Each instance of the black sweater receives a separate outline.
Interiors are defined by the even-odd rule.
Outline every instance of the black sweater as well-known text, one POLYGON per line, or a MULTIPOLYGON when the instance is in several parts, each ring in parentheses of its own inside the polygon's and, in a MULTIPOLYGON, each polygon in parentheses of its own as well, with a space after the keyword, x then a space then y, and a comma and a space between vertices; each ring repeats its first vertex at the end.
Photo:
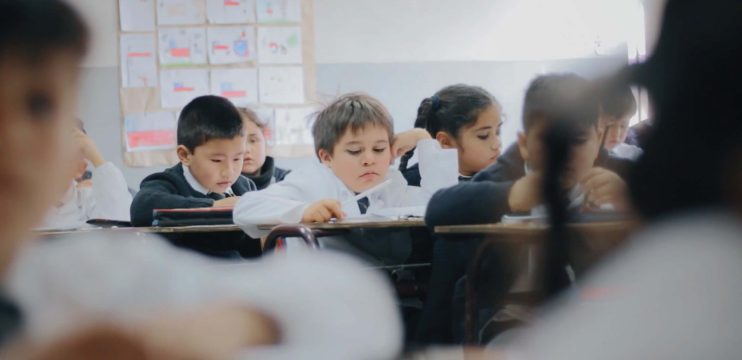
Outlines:
POLYGON ((263 165, 260 170, 260 175, 252 175, 245 173, 242 175, 253 181, 256 185, 258 190, 261 190, 265 188, 274 183, 282 181, 285 177, 291 171, 276 167, 273 157, 267 157, 263 165))
MULTIPOLYGON (((525 176, 525 163, 519 152, 518 146, 514 143, 498 159, 495 163, 482 170, 469 182, 460 183, 452 187, 440 190, 434 194, 429 203, 425 218, 426 223, 432 227, 440 225, 479 224, 499 222, 502 216, 510 212, 508 201, 510 190, 515 181, 525 176)), ((625 179, 632 163, 630 160, 614 157, 602 149, 595 165, 615 172, 620 176, 625 179)))
MULTIPOLYGON (((153 221, 153 209, 160 209, 188 208, 209 207, 213 206, 214 200, 195 190, 188 183, 183 172, 183 167, 180 163, 161 172, 150 175, 141 182, 140 190, 133 199, 130 210, 132 226, 151 226, 153 221)), ((240 196, 246 192, 256 190, 255 183, 241 175, 231 188, 235 195, 240 196)))

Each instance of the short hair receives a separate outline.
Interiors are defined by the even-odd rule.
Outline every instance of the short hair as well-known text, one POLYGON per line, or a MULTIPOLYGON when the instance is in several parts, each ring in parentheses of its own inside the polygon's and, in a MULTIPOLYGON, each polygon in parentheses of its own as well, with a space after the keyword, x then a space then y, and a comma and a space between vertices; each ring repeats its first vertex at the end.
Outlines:
POLYGON ((38 63, 48 59, 49 55, 61 52, 69 53, 81 58, 86 54, 88 43, 88 29, 77 12, 64 1, 56 0, 0 0, 0 56, 16 55, 26 60, 38 63))
POLYGON ((386 129, 389 135, 389 141, 392 142, 394 134, 392 117, 384 105, 378 100, 366 94, 360 93, 349 93, 338 98, 319 112, 312 127, 312 132, 314 140, 315 152, 319 158, 319 150, 323 149, 331 154, 335 146, 344 133, 349 129, 354 133, 368 126, 380 126, 386 129))
POLYGON ((610 81, 597 82, 597 88, 600 104, 600 110, 607 115, 616 118, 622 118, 628 115, 633 115, 637 110, 637 103, 630 86, 624 82, 610 81))
POLYGON ((583 78, 571 73, 563 74, 549 74, 536 77, 530 84, 526 92, 522 114, 523 128, 526 133, 539 122, 549 122, 562 121, 567 122, 576 129, 581 130, 597 125, 599 111, 598 100, 591 90, 589 82, 583 78))
POLYGON ((231 139, 237 136, 243 135, 243 125, 241 116, 236 107, 228 100, 222 97, 211 95, 196 97, 184 107, 179 116, 177 130, 177 139, 178 145, 184 145, 189 151, 194 152, 196 148, 213 139, 231 139))
POLYGON ((238 110, 243 119, 245 119, 255 124, 259 129, 264 130, 268 125, 258 116, 256 112, 246 107, 238 107, 238 110))

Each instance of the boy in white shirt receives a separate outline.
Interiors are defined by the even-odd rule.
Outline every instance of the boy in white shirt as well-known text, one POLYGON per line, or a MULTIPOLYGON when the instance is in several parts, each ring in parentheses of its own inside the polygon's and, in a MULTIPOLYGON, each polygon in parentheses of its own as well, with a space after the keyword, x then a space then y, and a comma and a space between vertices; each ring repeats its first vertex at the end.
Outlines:
POLYGON ((74 130, 74 139, 80 150, 79 173, 85 172, 89 162, 93 167, 93 175, 92 180, 77 181, 73 180, 63 196, 49 211, 40 228, 77 228, 84 225, 89 219, 103 219, 129 222, 129 208, 133 200, 124 177, 120 170, 111 163, 105 160, 93 141, 86 133, 80 122, 79 127, 74 130))
POLYGON ((354 93, 341 96, 319 113, 312 129, 316 152, 319 162, 294 170, 283 181, 261 191, 245 194, 235 207, 234 220, 252 237, 265 236, 266 232, 257 229, 257 224, 274 223, 324 222, 329 220, 383 212, 383 209, 415 206, 423 209, 435 190, 456 184, 458 180, 456 150, 442 150, 424 129, 415 129, 394 135, 392 119, 386 108, 377 100, 367 95, 354 93), (414 148, 418 148, 421 176, 421 187, 410 187, 398 169, 389 169, 395 158, 414 148), (369 190, 373 191, 358 201, 354 197, 369 190))
POLYGON ((603 144, 604 148, 614 155, 621 158, 632 160, 636 160, 643 153, 642 149, 637 146, 625 143, 628 133, 630 119, 637 111, 637 104, 631 89, 628 85, 607 82, 601 86, 599 90, 600 102, 600 108, 599 127, 601 131, 601 138, 605 139, 603 144))

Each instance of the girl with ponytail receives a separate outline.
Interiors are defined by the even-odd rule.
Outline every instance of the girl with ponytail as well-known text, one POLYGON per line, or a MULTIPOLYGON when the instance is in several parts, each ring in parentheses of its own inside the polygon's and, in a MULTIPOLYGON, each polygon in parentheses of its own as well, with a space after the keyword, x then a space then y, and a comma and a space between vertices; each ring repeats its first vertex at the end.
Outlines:
MULTIPOLYGON (((487 91, 480 87, 460 84, 445 87, 430 97, 423 100, 418 109, 414 127, 426 129, 433 138, 439 142, 442 148, 455 148, 458 152, 458 159, 460 180, 467 180, 484 168, 496 161, 501 151, 500 128, 502 124, 501 107, 495 98, 487 91)), ((399 170, 403 173, 409 185, 420 186, 420 174, 417 164, 408 167, 408 162, 414 153, 414 149, 401 158, 399 170)))

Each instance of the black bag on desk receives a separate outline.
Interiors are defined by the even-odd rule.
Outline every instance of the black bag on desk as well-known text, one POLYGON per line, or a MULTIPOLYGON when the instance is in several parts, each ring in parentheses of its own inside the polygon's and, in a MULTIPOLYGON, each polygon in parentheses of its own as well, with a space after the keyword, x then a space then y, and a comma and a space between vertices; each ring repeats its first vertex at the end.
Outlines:
POLYGON ((234 224, 233 219, 233 208, 204 208, 182 209, 155 209, 153 212, 153 221, 152 226, 166 227, 179 226, 210 225, 225 225, 234 224))

